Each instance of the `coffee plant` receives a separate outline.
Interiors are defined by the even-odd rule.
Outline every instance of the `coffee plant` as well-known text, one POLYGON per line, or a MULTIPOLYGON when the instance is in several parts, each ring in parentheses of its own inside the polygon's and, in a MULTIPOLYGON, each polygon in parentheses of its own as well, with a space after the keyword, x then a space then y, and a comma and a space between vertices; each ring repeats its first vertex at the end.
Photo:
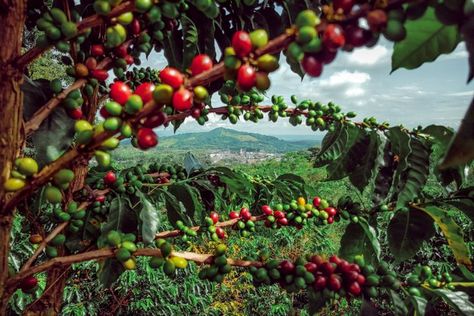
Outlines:
POLYGON ((73 277, 72 264, 98 260, 100 267, 96 277, 107 288, 126 270, 134 270, 147 256, 150 269, 158 269, 172 279, 190 263, 201 265, 199 278, 218 284, 232 271, 249 276, 257 288, 276 284, 287 291, 307 295, 309 312, 314 313, 343 299, 362 301, 362 314, 375 314, 372 303, 389 297, 394 315, 433 313, 441 300, 458 314, 474 315, 474 305, 470 300, 474 279, 467 240, 449 209, 457 209, 473 221, 474 189, 465 182, 473 155, 474 102, 470 107, 457 133, 447 127, 435 125, 410 129, 369 118, 358 121, 354 112, 344 113, 338 104, 264 95, 271 84, 269 74, 278 69, 282 52, 292 71, 302 76, 319 77, 340 52, 375 45, 381 36, 394 43, 392 71, 401 68, 413 69, 452 51, 462 41, 469 52, 470 80, 474 77, 474 3, 470 0, 313 1, 139 0, 56 0, 52 1, 0 0, 0 150, 0 315, 16 309, 13 298, 21 291, 35 299, 20 312, 30 315, 54 315, 60 313, 66 280, 73 277), (127 137, 138 150, 146 150, 160 145, 154 128, 171 125, 175 132, 188 116, 205 126, 211 113, 231 122, 288 119, 293 126, 304 124, 313 131, 326 131, 320 150, 314 153, 314 167, 325 167, 326 180, 349 179, 353 190, 372 196, 370 205, 362 205, 354 195, 336 198, 309 194, 304 179, 288 172, 275 178, 253 177, 227 167, 206 167, 190 154, 182 165, 138 164, 121 170, 113 163, 113 150, 127 137), (225 240, 233 233, 247 239, 260 230, 297 230, 310 226, 317 230, 328 225, 343 225, 345 231, 338 254, 303 253, 288 259, 263 253, 230 258, 225 240), (456 263, 452 271, 440 271, 421 265, 405 276, 393 268, 412 258, 437 231, 444 235, 456 263), (32 80, 27 76, 31 62, 49 51, 64 67, 69 79, 32 80), (12 249, 22 231, 13 221, 19 218, 27 225, 29 240, 20 244, 31 251, 29 258, 19 261, 12 249), (169 65, 162 69, 140 68, 141 59, 154 51, 163 52, 169 65), (423 190, 430 175, 434 175, 445 191, 433 195, 423 190), (217 92, 224 107, 212 107, 210 99, 217 92), (433 159, 433 150, 443 153, 442 162, 433 159), (163 213, 172 226, 166 227, 159 220, 163 213), (382 227, 379 219, 389 217, 388 227, 382 227), (381 246, 382 238, 388 242, 388 255, 381 246))

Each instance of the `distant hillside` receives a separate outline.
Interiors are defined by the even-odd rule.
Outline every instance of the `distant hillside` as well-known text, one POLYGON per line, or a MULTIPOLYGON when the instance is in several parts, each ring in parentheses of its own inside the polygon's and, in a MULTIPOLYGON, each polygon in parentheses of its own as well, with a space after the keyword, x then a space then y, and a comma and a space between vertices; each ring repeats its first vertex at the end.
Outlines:
POLYGON ((191 150, 195 149, 210 150, 223 150, 238 151, 242 149, 248 151, 259 151, 280 153, 300 150, 319 145, 320 142, 316 136, 314 141, 303 140, 299 141, 288 141, 282 140, 276 137, 263 135, 254 133, 249 133, 223 128, 217 128, 208 132, 192 133, 181 134, 165 137, 161 137, 159 143, 159 148, 171 148, 179 150, 191 150))

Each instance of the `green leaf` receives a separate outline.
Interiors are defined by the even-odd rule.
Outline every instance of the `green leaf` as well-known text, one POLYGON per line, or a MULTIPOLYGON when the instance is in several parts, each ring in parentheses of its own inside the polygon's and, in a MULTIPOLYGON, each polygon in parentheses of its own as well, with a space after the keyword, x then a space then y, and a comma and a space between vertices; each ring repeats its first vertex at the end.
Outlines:
POLYGON ((179 220, 183 221, 186 225, 191 226, 193 221, 186 215, 186 210, 183 204, 176 197, 176 196, 165 190, 162 190, 161 193, 164 196, 166 208, 166 212, 168 219, 173 226, 179 220))
POLYGON ((448 212, 439 208, 435 206, 428 205, 417 209, 424 212, 430 216, 437 224, 441 229, 453 253, 458 264, 462 264, 472 268, 472 263, 470 259, 470 253, 468 248, 465 243, 462 230, 455 222, 448 212))
MULTIPOLYGON (((40 166, 46 165, 60 157, 72 144, 74 135, 74 120, 69 117, 63 107, 57 107, 42 123, 39 128, 31 135, 32 142, 35 149, 36 159, 40 166)), ((27 78, 21 88, 24 94, 24 113, 25 119, 30 119, 36 111, 44 105, 53 95, 49 86, 49 82, 45 80, 41 80, 33 81, 27 78)))
POLYGON ((425 315, 426 308, 428 303, 426 299, 422 297, 416 296, 410 296, 410 301, 415 310, 417 314, 415 315, 425 315))
POLYGON ((460 291, 452 291, 444 289, 426 289, 431 293, 441 298, 448 304, 452 307, 461 315, 474 315, 474 304, 469 300, 469 296, 465 293, 460 291))
POLYGON ((175 183, 168 187, 168 191, 175 196, 178 201, 182 203, 185 209, 187 216, 192 220, 192 224, 196 224, 202 220, 202 206, 199 200, 198 195, 199 194, 197 190, 187 184, 183 184, 175 183))
POLYGON ((433 236, 435 232, 433 222, 433 220, 423 212, 415 209, 411 209, 408 211, 398 211, 391 220, 388 226, 387 235, 389 248, 398 262, 408 259, 414 256, 421 246, 423 242, 427 240, 433 236))
POLYGON ((189 175, 193 172, 204 168, 203 164, 190 152, 187 152, 184 158, 184 166, 189 177, 189 175))
POLYGON ((460 37, 457 26, 451 25, 452 26, 445 25, 438 20, 435 15, 433 7, 428 7, 425 14, 421 18, 414 20, 406 20, 405 25, 407 35, 405 39, 394 44, 394 51, 392 55, 392 72, 402 67, 408 69, 413 69, 417 68, 426 62, 432 62, 440 55, 452 52, 460 41, 460 37))
POLYGON ((376 237, 375 231, 365 220, 361 219, 358 223, 351 223, 347 226, 344 234, 341 239, 339 253, 339 255, 349 261, 352 261, 356 255, 360 255, 362 254, 367 262, 378 263, 380 254, 380 245, 376 237))
POLYGON ((404 206, 415 199, 421 191, 427 180, 429 175, 429 166, 431 150, 430 149, 425 142, 420 139, 411 137, 410 142, 410 146, 412 150, 408 157, 408 168, 402 172, 400 174, 398 178, 398 186, 394 188, 397 200, 396 207, 399 208, 404 206))
POLYGON ((386 200, 392 183, 394 174, 397 166, 395 161, 394 156, 391 150, 391 143, 387 141, 386 145, 384 147, 383 152, 383 156, 380 161, 380 165, 376 174, 374 182, 374 189, 373 193, 372 200, 375 205, 378 205, 386 200))
POLYGON ((461 165, 468 163, 474 159, 474 99, 473 99, 466 113, 459 129, 448 150, 446 155, 443 160, 440 166, 441 169, 444 169, 461 165))
POLYGON ((388 291, 390 295, 390 297, 392 301, 392 308, 393 313, 397 316, 403 316, 408 315, 408 311, 407 307, 405 303, 396 291, 389 289, 388 291))
POLYGON ((198 31, 196 26, 192 20, 188 17, 186 15, 182 15, 181 20, 182 29, 183 37, 183 53, 182 68, 183 70, 189 67, 193 58, 198 54, 198 31))
POLYGON ((125 270, 120 262, 119 262, 115 259, 106 259, 101 266, 99 273, 99 280, 104 287, 107 288, 111 286, 120 276, 125 270))
POLYGON ((169 66, 181 69, 182 65, 183 55, 182 57, 183 47, 183 43, 182 36, 181 32, 170 32, 170 35, 165 37, 163 41, 164 55, 168 62, 169 66))
POLYGON ((408 158, 412 151, 409 134, 399 126, 389 128, 386 134, 390 143, 390 150, 394 156, 393 160, 397 160, 397 163, 391 186, 394 190, 398 190, 398 183, 400 179, 400 175, 407 170, 408 166, 408 158))
POLYGON ((105 223, 101 228, 102 235, 106 235, 109 231, 114 230, 120 231, 126 233, 136 233, 138 225, 138 221, 136 212, 131 208, 130 204, 130 200, 126 197, 120 196, 118 195, 111 201, 109 209, 109 214, 105 223))
POLYGON ((236 193, 241 199, 248 200, 252 199, 253 186, 251 182, 247 178, 240 174, 226 167, 218 167, 209 169, 209 171, 216 171, 218 174, 221 182, 225 183, 230 192, 236 193))
POLYGON ((150 202, 141 192, 141 201, 143 206, 140 212, 141 228, 141 232, 144 243, 152 243, 155 238, 155 236, 158 231, 159 222, 160 222, 157 210, 150 202))
POLYGON ((461 198, 458 200, 452 200, 443 202, 446 206, 450 207, 454 207, 465 214, 473 223, 474 221, 474 202, 472 198, 461 198))

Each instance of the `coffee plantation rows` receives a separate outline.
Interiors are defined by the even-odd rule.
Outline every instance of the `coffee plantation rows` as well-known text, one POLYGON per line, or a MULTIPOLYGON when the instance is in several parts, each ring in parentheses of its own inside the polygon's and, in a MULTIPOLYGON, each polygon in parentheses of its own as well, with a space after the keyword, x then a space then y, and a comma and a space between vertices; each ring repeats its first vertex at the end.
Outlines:
POLYGON ((1 175, 0 180, 0 314, 8 314, 10 298, 19 290, 36 298, 22 311, 29 315, 60 314, 64 289, 71 265, 92 260, 100 261, 99 280, 108 287, 126 270, 135 270, 139 256, 151 257, 148 264, 173 278, 178 270, 187 268, 190 261, 203 266, 198 277, 220 284, 233 269, 250 274, 256 287, 277 284, 287 291, 308 296, 307 309, 313 314, 343 298, 362 300, 362 312, 366 314, 381 295, 390 296, 396 315, 422 314, 434 308, 440 299, 458 314, 474 315, 474 306, 469 297, 473 284, 471 255, 461 228, 448 210, 457 209, 472 220, 473 189, 464 181, 474 155, 472 143, 473 103, 456 135, 451 128, 434 125, 409 129, 368 118, 354 122, 355 112, 343 113, 338 105, 291 97, 291 104, 281 96, 265 97, 271 83, 271 73, 278 69, 282 51, 293 72, 318 78, 340 52, 375 46, 381 36, 394 43, 392 72, 401 67, 412 69, 454 50, 459 42, 464 41, 470 54, 471 80, 473 76, 474 7, 472 1, 370 1, 338 0, 321 3, 314 1, 139 0, 21 1, 1 2, 0 41, 9 44, 0 48, 1 175), (287 173, 275 178, 252 177, 226 167, 205 168, 192 154, 187 156, 183 165, 143 164, 122 169, 114 168, 112 153, 125 138, 141 151, 160 146, 155 129, 162 126, 177 129, 189 116, 203 126, 215 114, 235 125, 241 119, 258 123, 267 114, 270 122, 285 118, 294 126, 305 123, 310 130, 327 132, 314 159, 314 167, 325 167, 327 181, 348 178, 356 194, 371 194, 370 205, 361 204, 354 195, 339 198, 310 196, 301 177, 287 173), (327 225, 346 225, 338 255, 301 254, 291 258, 271 258, 263 254, 242 258, 228 258, 226 241, 231 233, 250 239, 260 228, 298 230, 311 225, 318 229, 327 225), (458 265, 451 271, 434 271, 428 266, 419 266, 409 275, 398 275, 390 267, 413 257, 440 229, 458 265), (17 215, 28 219, 34 253, 16 270, 9 260, 12 225, 17 215), (32 62, 50 49, 66 68, 68 78, 34 81, 23 77, 32 62), (152 51, 163 52, 168 64, 164 69, 139 68, 142 56, 149 57, 152 51), (177 236, 183 245, 214 244, 213 253, 183 251, 172 240, 177 236), (423 190, 431 174, 447 189, 433 196, 423 190), (164 213, 175 230, 159 231, 159 214, 164 213), (388 263, 382 259, 382 238, 396 262, 388 263), (392 214, 387 227, 382 227, 377 219, 383 214, 392 214), (211 96, 217 92, 224 107, 212 107, 211 96), (46 289, 38 288, 38 277, 46 272, 46 289), (444 153, 441 164, 433 160, 433 150, 444 153), (22 38, 24 33, 35 38, 32 44, 22 38))

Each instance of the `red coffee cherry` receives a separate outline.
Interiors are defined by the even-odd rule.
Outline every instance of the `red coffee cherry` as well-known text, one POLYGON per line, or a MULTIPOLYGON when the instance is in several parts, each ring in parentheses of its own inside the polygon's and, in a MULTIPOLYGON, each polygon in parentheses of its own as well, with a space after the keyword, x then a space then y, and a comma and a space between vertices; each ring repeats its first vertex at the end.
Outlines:
POLYGON ((355 296, 357 296, 361 294, 361 288, 358 282, 353 282, 347 287, 348 292, 355 296))
POLYGON ((104 179, 104 183, 108 185, 112 184, 116 182, 117 178, 114 172, 112 171, 108 171, 105 175, 103 179, 104 179))
POLYGON ((137 141, 139 148, 145 150, 154 147, 158 144, 157 135, 154 133, 152 129, 146 128, 140 128, 137 133, 137 141))
POLYGON ((247 32, 243 31, 239 31, 235 33, 234 34, 232 38, 232 46, 239 57, 244 57, 248 55, 252 50, 252 45, 251 41, 250 36, 247 32))
POLYGON ((81 119, 83 115, 81 108, 74 108, 76 109, 68 110, 68 113, 71 118, 75 120, 81 119))
POLYGON ((132 91, 129 86, 125 83, 120 81, 115 81, 110 87, 110 96, 113 100, 122 105, 124 105, 132 94, 132 91))
POLYGON ((312 77, 318 77, 322 74, 323 66, 322 62, 314 55, 306 54, 305 55, 301 63, 301 65, 305 73, 306 73, 312 77))
POLYGON ((317 276, 314 283, 313 284, 314 289, 317 291, 319 291, 325 288, 326 288, 327 282, 327 281, 326 277, 322 276, 317 276))
POLYGON ((149 82, 145 82, 141 84, 135 89, 134 95, 135 94, 136 94, 140 96, 144 104, 152 100, 153 98, 153 93, 155 86, 153 83, 149 82))
POLYGON ((224 229, 220 228, 222 227, 217 227, 216 229, 216 233, 219 239, 224 239, 225 237, 225 233, 224 229))
POLYGON ((333 291, 337 291, 341 288, 342 284, 342 280, 341 280, 340 276, 339 276, 335 274, 331 274, 329 277, 328 283, 328 287, 333 291))
POLYGON ((178 89, 183 83, 184 81, 184 77, 177 69, 170 67, 166 67, 159 73, 159 77, 162 83, 167 84, 174 88, 174 89, 178 89))
POLYGON ((386 27, 387 23, 387 16, 384 10, 378 9, 376 10, 370 11, 367 15, 367 21, 372 32, 376 32, 377 33, 379 32, 386 27))
POLYGON ((345 38, 343 30, 339 25, 335 24, 328 24, 324 32, 323 37, 323 43, 326 48, 331 51, 335 51, 339 48, 345 45, 345 38))
POLYGON ((349 25, 345 30, 346 44, 348 44, 354 47, 360 47, 365 45, 371 38, 371 32, 358 26, 354 25, 349 25))
POLYGON ((254 68, 252 66, 248 65, 244 65, 239 68, 239 69, 237 73, 237 81, 239 88, 245 91, 247 91, 254 87, 256 83, 256 72, 254 68))
POLYGON ((167 118, 167 114, 161 111, 157 113, 147 117, 143 123, 143 126, 149 128, 154 128, 158 127, 162 125, 166 122, 167 118))
POLYGON ((240 218, 240 214, 239 213, 235 211, 231 211, 229 214, 229 216, 231 219, 235 219, 240 218))
POLYGON ((240 212, 240 216, 245 220, 247 221, 250 220, 252 215, 251 215, 250 211, 246 208, 242 208, 240 212))
POLYGON ((210 218, 211 218, 214 224, 215 224, 219 221, 219 217, 218 213, 214 212, 211 212, 210 214, 210 218))
POLYGON ((261 208, 262 212, 266 215, 271 215, 273 214, 273 210, 269 207, 271 206, 265 205, 264 204, 261 208))
POLYGON ((333 2, 333 6, 335 10, 339 10, 340 9, 346 14, 350 12, 355 3, 355 1, 353 0, 334 0, 333 2))
POLYGON ((190 68, 192 76, 195 76, 199 74, 208 70, 212 69, 213 65, 212 59, 207 55, 205 54, 199 54, 193 58, 190 68))
POLYGON ((193 101, 193 93, 185 88, 181 88, 173 94, 172 103, 175 110, 180 111, 184 111, 188 110, 192 107, 193 101))
POLYGON ((91 55, 97 57, 104 55, 105 51, 105 49, 103 45, 99 44, 95 44, 91 46, 91 55))
POLYGON ((290 261, 288 260, 284 260, 279 264, 279 268, 281 272, 281 273, 285 274, 289 274, 293 273, 295 269, 295 265, 290 261))

